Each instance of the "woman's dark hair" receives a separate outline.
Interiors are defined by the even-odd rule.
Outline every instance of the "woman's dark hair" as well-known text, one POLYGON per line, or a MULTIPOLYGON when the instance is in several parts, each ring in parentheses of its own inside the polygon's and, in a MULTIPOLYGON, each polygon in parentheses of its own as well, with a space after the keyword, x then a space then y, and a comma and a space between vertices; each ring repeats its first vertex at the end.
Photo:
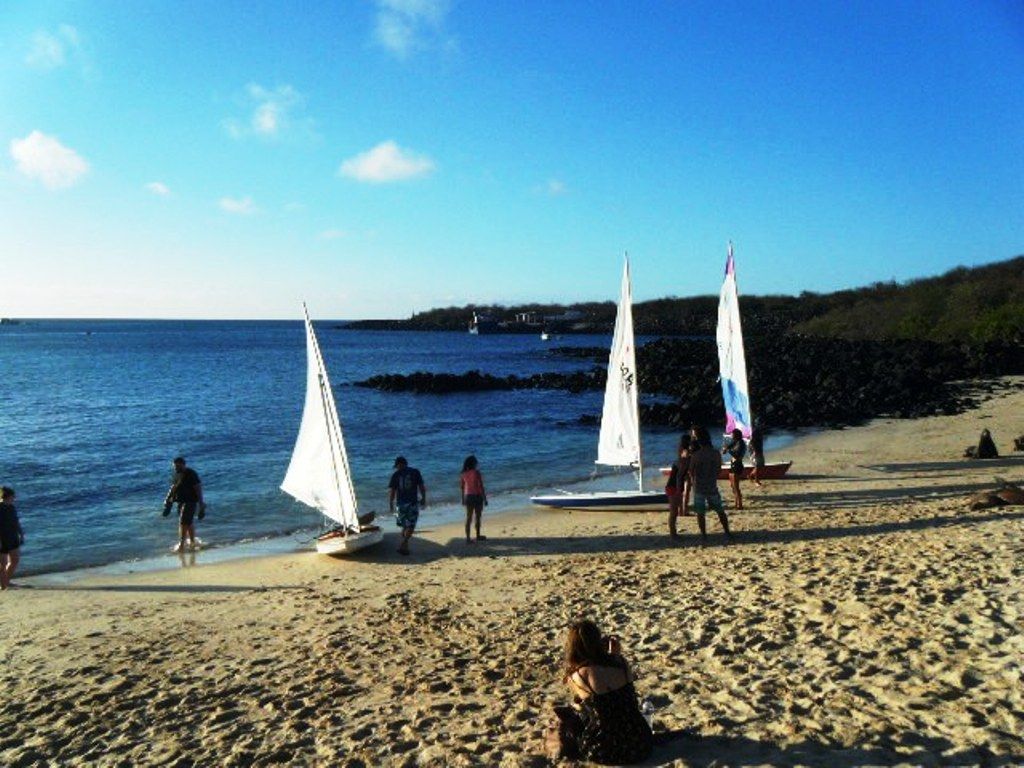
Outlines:
POLYGON ((571 625, 568 632, 565 647, 565 674, 567 678, 581 668, 591 665, 621 667, 621 662, 608 652, 608 643, 595 623, 589 620, 580 620, 571 625))
POLYGON ((738 440, 743 438, 742 430, 738 428, 734 428, 731 433, 731 435, 734 439, 738 440))
POLYGON ((15 496, 15 492, 13 488, 5 486, 2 486, 2 489, 0 489, 0 498, 5 500, 11 497, 15 496))
POLYGON ((677 454, 691 447, 691 437, 687 434, 685 434, 680 437, 677 450, 677 454))
POLYGON ((473 455, 468 455, 464 461, 462 470, 463 472, 471 470, 476 468, 478 464, 477 458, 473 455))
POLYGON ((695 426, 693 430, 700 446, 712 446, 710 434, 705 426, 695 426))

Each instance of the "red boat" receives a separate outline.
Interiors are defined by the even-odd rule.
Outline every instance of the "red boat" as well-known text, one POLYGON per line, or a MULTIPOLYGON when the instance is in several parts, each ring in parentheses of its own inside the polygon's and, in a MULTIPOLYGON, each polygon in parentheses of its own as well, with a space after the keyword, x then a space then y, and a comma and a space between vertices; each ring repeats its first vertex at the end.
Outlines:
MULTIPOLYGON (((759 476, 759 480, 766 480, 781 479, 785 476, 792 464, 792 460, 788 462, 778 462, 766 463, 761 469, 759 476)), ((718 475, 718 479, 723 480, 727 480, 729 476, 729 464, 723 464, 718 475)), ((745 465, 741 479, 748 479, 750 474, 754 468, 752 465, 745 465)), ((667 476, 671 474, 671 467, 662 467, 660 470, 663 475, 667 476)))

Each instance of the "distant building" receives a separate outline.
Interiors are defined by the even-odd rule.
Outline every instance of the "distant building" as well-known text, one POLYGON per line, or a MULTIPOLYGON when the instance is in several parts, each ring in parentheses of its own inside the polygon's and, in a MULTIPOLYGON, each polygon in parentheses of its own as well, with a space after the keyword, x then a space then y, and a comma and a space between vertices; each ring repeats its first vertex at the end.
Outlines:
POLYGON ((583 312, 578 310, 568 310, 558 315, 547 316, 543 319, 547 322, 556 323, 569 323, 582 320, 586 317, 583 312))

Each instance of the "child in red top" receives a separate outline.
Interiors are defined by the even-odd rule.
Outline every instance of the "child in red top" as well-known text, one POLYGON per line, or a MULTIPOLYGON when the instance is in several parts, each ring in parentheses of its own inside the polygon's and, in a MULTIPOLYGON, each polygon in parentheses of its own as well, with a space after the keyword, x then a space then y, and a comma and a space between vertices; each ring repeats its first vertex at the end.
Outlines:
POLYGON ((471 455, 465 459, 460 477, 460 486, 462 502, 466 509, 465 535, 467 543, 471 543, 470 533, 471 523, 475 517, 476 540, 481 541, 487 538, 480 533, 482 511, 487 502, 487 498, 482 476, 477 468, 478 464, 476 457, 471 455))

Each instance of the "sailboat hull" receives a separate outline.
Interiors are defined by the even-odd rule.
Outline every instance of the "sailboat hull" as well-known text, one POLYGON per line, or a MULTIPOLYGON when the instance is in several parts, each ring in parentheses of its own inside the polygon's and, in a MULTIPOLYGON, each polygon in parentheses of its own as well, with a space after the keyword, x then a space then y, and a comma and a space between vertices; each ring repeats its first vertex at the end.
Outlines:
POLYGON ((341 530, 332 530, 318 537, 316 541, 316 548, 318 553, 326 555, 343 556, 379 543, 383 540, 383 532, 378 526, 366 526, 361 529, 359 533, 346 533, 341 530))
POLYGON ((668 502, 666 494, 661 491, 619 491, 615 492, 567 493, 531 497, 531 503, 538 506, 560 509, 595 511, 620 511, 631 512, 654 511, 668 511, 668 502))

